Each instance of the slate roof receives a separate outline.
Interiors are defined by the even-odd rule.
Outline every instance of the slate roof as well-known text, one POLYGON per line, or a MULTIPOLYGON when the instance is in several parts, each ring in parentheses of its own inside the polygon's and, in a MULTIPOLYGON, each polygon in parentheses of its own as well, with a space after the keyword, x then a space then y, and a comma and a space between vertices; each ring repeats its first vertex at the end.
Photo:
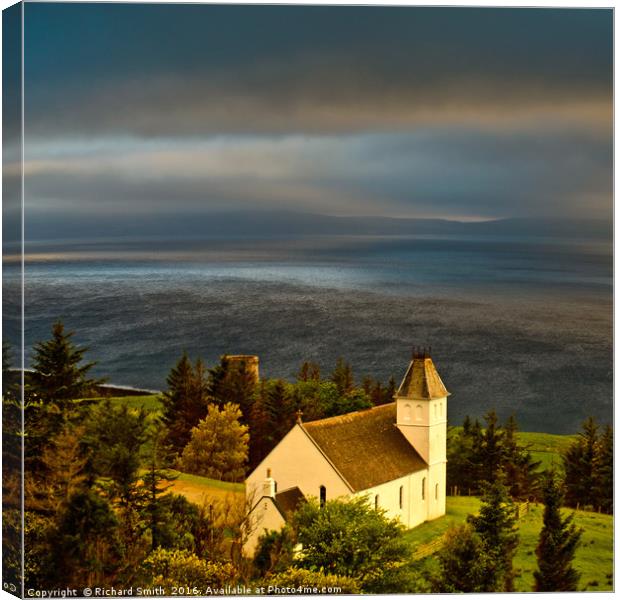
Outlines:
POLYGON ((427 464, 396 427, 396 407, 395 402, 369 409, 311 422, 304 423, 300 425, 351 487, 353 491, 361 491, 427 468, 427 464))
POLYGON ((431 357, 414 357, 411 362, 404 378, 396 394, 397 397, 413 399, 422 399, 426 400, 447 397, 449 394, 436 370, 431 357))

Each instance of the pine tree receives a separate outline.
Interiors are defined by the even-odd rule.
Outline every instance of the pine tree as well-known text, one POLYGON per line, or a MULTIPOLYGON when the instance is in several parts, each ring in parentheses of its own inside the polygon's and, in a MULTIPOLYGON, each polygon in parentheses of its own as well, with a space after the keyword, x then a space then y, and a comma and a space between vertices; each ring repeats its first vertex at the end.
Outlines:
POLYGON ((489 580, 487 592, 496 591, 514 591, 514 578, 513 559, 519 542, 516 523, 515 508, 504 485, 499 479, 491 484, 487 484, 478 516, 470 515, 467 520, 474 528, 475 532, 481 537, 487 554, 493 564, 494 579, 489 580))
POLYGON ((496 480, 502 464, 502 445, 504 436, 502 431, 498 426, 498 418, 496 413, 492 410, 485 415, 486 426, 482 434, 482 443, 480 449, 480 459, 482 470, 482 476, 484 481, 490 483, 496 480))
POLYGON ((393 398, 397 390, 396 381, 394 377, 390 376, 387 386, 384 392, 383 399, 383 403, 388 403, 393 401, 393 398))
POLYGON ((515 417, 511 414, 503 429, 502 454, 502 469, 505 474, 508 491, 511 497, 516 500, 525 500, 537 493, 539 481, 538 469, 541 461, 534 461, 528 449, 519 445, 516 434, 518 429, 515 417))
POLYGON ((596 500, 596 504, 604 513, 613 514, 613 429, 608 424, 599 438, 597 447, 596 470, 596 481, 594 493, 596 500))
POLYGON ((560 510, 563 502, 563 495, 561 487, 554 473, 549 471, 545 478, 545 483, 543 491, 544 510, 543 523, 536 551, 538 570, 534 572, 535 584, 534 591, 549 592, 576 591, 579 578, 579 574, 572 566, 572 561, 582 533, 577 530, 572 521, 572 515, 562 518, 560 510))
POLYGON ((457 592, 478 593, 489 591, 495 583, 494 564, 488 555, 482 539, 469 524, 462 524, 448 530, 444 536, 442 546, 436 556, 439 564, 439 573, 431 579, 432 591, 436 593, 453 593, 457 592))
POLYGON ((179 460, 179 465, 183 471, 216 479, 230 481, 237 481, 243 478, 248 455, 248 427, 240 423, 241 412, 237 405, 226 403, 221 410, 215 405, 209 405, 208 414, 191 432, 191 437, 179 460))
POLYGON ((31 381, 31 391, 46 403, 54 402, 63 407, 68 406, 68 401, 82 397, 91 389, 97 385, 101 384, 104 380, 88 379, 88 373, 96 363, 89 362, 80 366, 87 348, 76 346, 71 339, 75 332, 65 332, 63 322, 57 321, 52 328, 52 338, 45 342, 40 342, 35 345, 32 365, 34 370, 31 381))
POLYGON ((164 394, 162 402, 162 421, 167 429, 165 441, 172 453, 180 453, 189 441, 192 430, 207 413, 208 397, 206 373, 202 362, 199 358, 193 367, 187 353, 183 353, 176 365, 172 368, 167 378, 168 389, 164 394))
POLYGON ((209 370, 209 375, 207 383, 207 389, 209 397, 209 402, 222 406, 227 403, 237 404, 241 410, 243 423, 247 423, 251 418, 252 408, 258 387, 255 373, 248 369, 244 362, 232 363, 226 355, 221 357, 219 365, 209 370))
POLYGON ((337 361, 336 366, 331 376, 331 381, 335 383, 337 387, 339 395, 343 396, 353 390, 354 386, 354 382, 352 369, 349 363, 345 361, 341 356, 337 361))
POLYGON ((579 434, 579 438, 568 448, 563 457, 565 475, 566 503, 570 506, 594 506, 596 502, 596 490, 597 486, 596 465, 598 442, 598 428, 593 418, 589 417, 582 425, 583 431, 579 434))
POLYGON ((319 365, 313 362, 305 361, 302 365, 297 375, 297 380, 306 382, 309 381, 320 381, 320 369, 319 365))

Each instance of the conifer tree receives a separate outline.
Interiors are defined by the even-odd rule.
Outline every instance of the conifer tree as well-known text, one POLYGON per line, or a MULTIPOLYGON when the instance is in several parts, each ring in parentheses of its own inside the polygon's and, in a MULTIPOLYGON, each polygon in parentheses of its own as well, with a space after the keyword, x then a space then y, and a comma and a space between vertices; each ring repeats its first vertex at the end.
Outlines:
POLYGON ((596 474, 596 467, 598 443, 598 427, 593 418, 589 417, 582 425, 583 431, 579 434, 579 438, 569 447, 563 457, 565 475, 566 503, 570 506, 595 506, 597 485, 596 474))
POLYGON ((490 591, 496 579, 494 572, 494 563, 488 555, 481 537, 475 532, 470 524, 462 524, 448 530, 444 536, 442 546, 437 555, 439 566, 439 573, 431 579, 432 591, 436 593, 453 593, 457 592, 476 593, 490 591))
POLYGON ((237 481, 243 478, 248 455, 248 427, 240 423, 241 412, 237 405, 227 403, 220 409, 215 405, 209 405, 208 414, 191 432, 191 437, 179 460, 179 464, 182 470, 195 474, 226 481, 237 481))
POLYGON ((481 436, 480 457, 483 479, 487 482, 493 482, 497 477, 502 465, 502 453, 503 433, 499 427, 497 415, 493 409, 485 415, 486 426, 481 436))
POLYGON ((528 449, 519 445, 516 434, 518 430, 515 417, 511 414, 503 429, 502 456, 502 468, 505 475, 508 492, 513 499, 524 500, 537 493, 539 480, 538 470, 541 461, 534 461, 528 449))
POLYGON ((599 438, 597 449, 595 494, 597 507, 604 512, 609 514, 613 513, 613 429, 608 424, 599 438))
POLYGON ((304 361, 297 375, 297 380, 306 382, 307 381, 320 381, 320 369, 319 365, 313 362, 304 361))
POLYGON ((515 508, 503 483, 499 479, 491 484, 487 484, 478 515, 470 515, 467 520, 473 526, 475 531, 481 538, 488 556, 492 561, 494 578, 488 582, 489 588, 483 591, 514 591, 514 578, 513 559, 519 542, 516 523, 515 508))
POLYGON ((187 353, 183 353, 176 365, 172 368, 167 378, 168 389, 164 394, 163 398, 162 421, 167 429, 165 441, 172 453, 180 453, 190 439, 191 431, 207 413, 208 399, 206 373, 202 362, 199 358, 193 367, 187 353))
POLYGON ((227 403, 238 404, 242 414, 242 420, 245 424, 250 420, 258 384, 255 374, 248 368, 244 362, 232 363, 228 357, 225 355, 220 358, 220 364, 209 370, 209 375, 207 383, 207 389, 210 402, 222 406, 227 403))
POLYGON ((76 346, 71 339, 75 332, 65 332, 64 326, 61 321, 57 321, 52 328, 52 338, 47 341, 37 343, 34 348, 34 356, 32 361, 33 371, 31 383, 31 391, 46 403, 55 402, 61 407, 67 406, 69 400, 80 398, 96 385, 101 384, 104 380, 88 379, 88 373, 96 363, 90 362, 80 365, 88 348, 76 346))
POLYGON ((331 376, 331 381, 335 383, 337 387, 339 395, 342 396, 352 391, 354 387, 354 381, 352 369, 350 364, 341 357, 337 361, 336 366, 331 376))
POLYGON ((563 518, 560 511, 563 501, 563 495, 561 487, 554 473, 549 471, 545 478, 545 483, 543 491, 544 510, 543 523, 536 552, 538 569, 534 572, 535 584, 534 591, 549 592, 576 591, 579 578, 579 573, 572 567, 572 562, 581 534, 572 522, 572 515, 563 518))

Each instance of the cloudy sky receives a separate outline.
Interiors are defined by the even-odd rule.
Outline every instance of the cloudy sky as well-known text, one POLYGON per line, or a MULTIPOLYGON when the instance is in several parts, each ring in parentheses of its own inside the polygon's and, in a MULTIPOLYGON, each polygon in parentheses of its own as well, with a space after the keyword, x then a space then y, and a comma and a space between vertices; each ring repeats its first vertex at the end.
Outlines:
POLYGON ((610 218, 612 203, 612 10, 238 6, 85 4, 29 4, 25 7, 25 55, 26 207, 32 222, 63 219, 85 228, 89 221, 169 217, 208 218, 208 212, 235 210, 292 210, 326 214, 431 217, 468 220, 514 217, 610 218))

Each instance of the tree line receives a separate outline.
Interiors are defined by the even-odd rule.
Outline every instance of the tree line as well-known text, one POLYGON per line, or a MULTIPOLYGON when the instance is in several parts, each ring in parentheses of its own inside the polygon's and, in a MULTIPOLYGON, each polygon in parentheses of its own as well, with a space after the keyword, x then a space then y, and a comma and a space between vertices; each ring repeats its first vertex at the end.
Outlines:
POLYGON ((231 498, 198 506, 170 490, 177 470, 237 482, 273 448, 302 412, 308 420, 340 414, 391 401, 395 388, 393 379, 385 385, 367 378, 356 387, 351 366, 341 358, 327 378, 322 378, 318 365, 307 362, 301 366, 296 381, 258 380, 243 363, 233 363, 225 356, 211 369, 183 354, 168 376, 160 414, 97 398, 100 380, 89 376, 94 363, 84 361, 86 349, 78 347, 60 321, 53 326, 52 338, 33 347, 33 374, 27 378, 22 401, 7 347, 3 346, 4 567, 7 579, 20 577, 19 555, 21 439, 25 450, 25 500, 26 584, 36 589, 70 586, 176 585, 181 581, 212 585, 240 582, 335 586, 352 592, 457 591, 511 591, 515 575, 512 562, 518 543, 513 502, 528 499, 543 500, 546 509, 537 552, 536 590, 576 590, 578 575, 570 564, 580 537, 570 518, 560 514, 562 504, 612 511, 612 430, 600 430, 591 419, 564 456, 564 473, 542 473, 527 448, 517 442, 517 424, 513 417, 501 426, 494 412, 485 415, 484 425, 467 418, 461 429, 451 429, 448 444, 448 486, 482 496, 482 509, 459 528, 449 531, 437 556, 438 570, 423 576, 411 561, 411 549, 404 539, 402 525, 362 502, 329 501, 322 510, 313 500, 304 504, 282 532, 270 532, 262 538, 253 561, 242 557, 240 550, 247 532, 248 504, 231 498), (21 412, 25 418, 25 436, 21 429, 21 412))
POLYGON ((175 585, 190 579, 216 586, 254 578, 253 564, 243 557, 240 550, 247 535, 248 504, 234 495, 199 506, 170 490, 177 469, 228 481, 242 481, 248 469, 272 449, 302 411, 309 418, 320 418, 367 407, 390 400, 390 387, 366 378, 363 388, 355 385, 351 366, 341 359, 327 379, 322 379, 318 365, 303 363, 295 383, 278 380, 258 380, 241 364, 231 364, 226 356, 211 369, 183 354, 168 376, 160 414, 100 398, 103 380, 90 376, 95 363, 84 359, 88 349, 77 346, 60 321, 52 326, 51 338, 33 346, 32 371, 26 374, 23 391, 20 386, 21 374, 12 368, 11 349, 3 343, 3 525, 5 544, 3 563, 6 580, 16 582, 21 578, 21 533, 26 547, 25 585, 37 589, 92 586, 175 585), (23 532, 21 521, 21 444, 24 448, 25 515, 23 532))
MULTIPOLYGON (((483 424, 467 416, 461 428, 450 428, 448 433, 447 452, 447 481, 448 493, 459 494, 480 495, 487 486, 495 481, 497 473, 501 473, 510 497, 516 501, 542 501, 546 474, 541 469, 541 462, 534 460, 528 446, 518 443, 518 425, 513 415, 504 424, 500 424, 495 411, 490 411, 484 417, 483 424)), ((591 417, 582 424, 582 430, 561 456, 557 477, 565 506, 594 510, 609 514, 613 513, 613 429, 608 425, 602 430, 591 417)))

